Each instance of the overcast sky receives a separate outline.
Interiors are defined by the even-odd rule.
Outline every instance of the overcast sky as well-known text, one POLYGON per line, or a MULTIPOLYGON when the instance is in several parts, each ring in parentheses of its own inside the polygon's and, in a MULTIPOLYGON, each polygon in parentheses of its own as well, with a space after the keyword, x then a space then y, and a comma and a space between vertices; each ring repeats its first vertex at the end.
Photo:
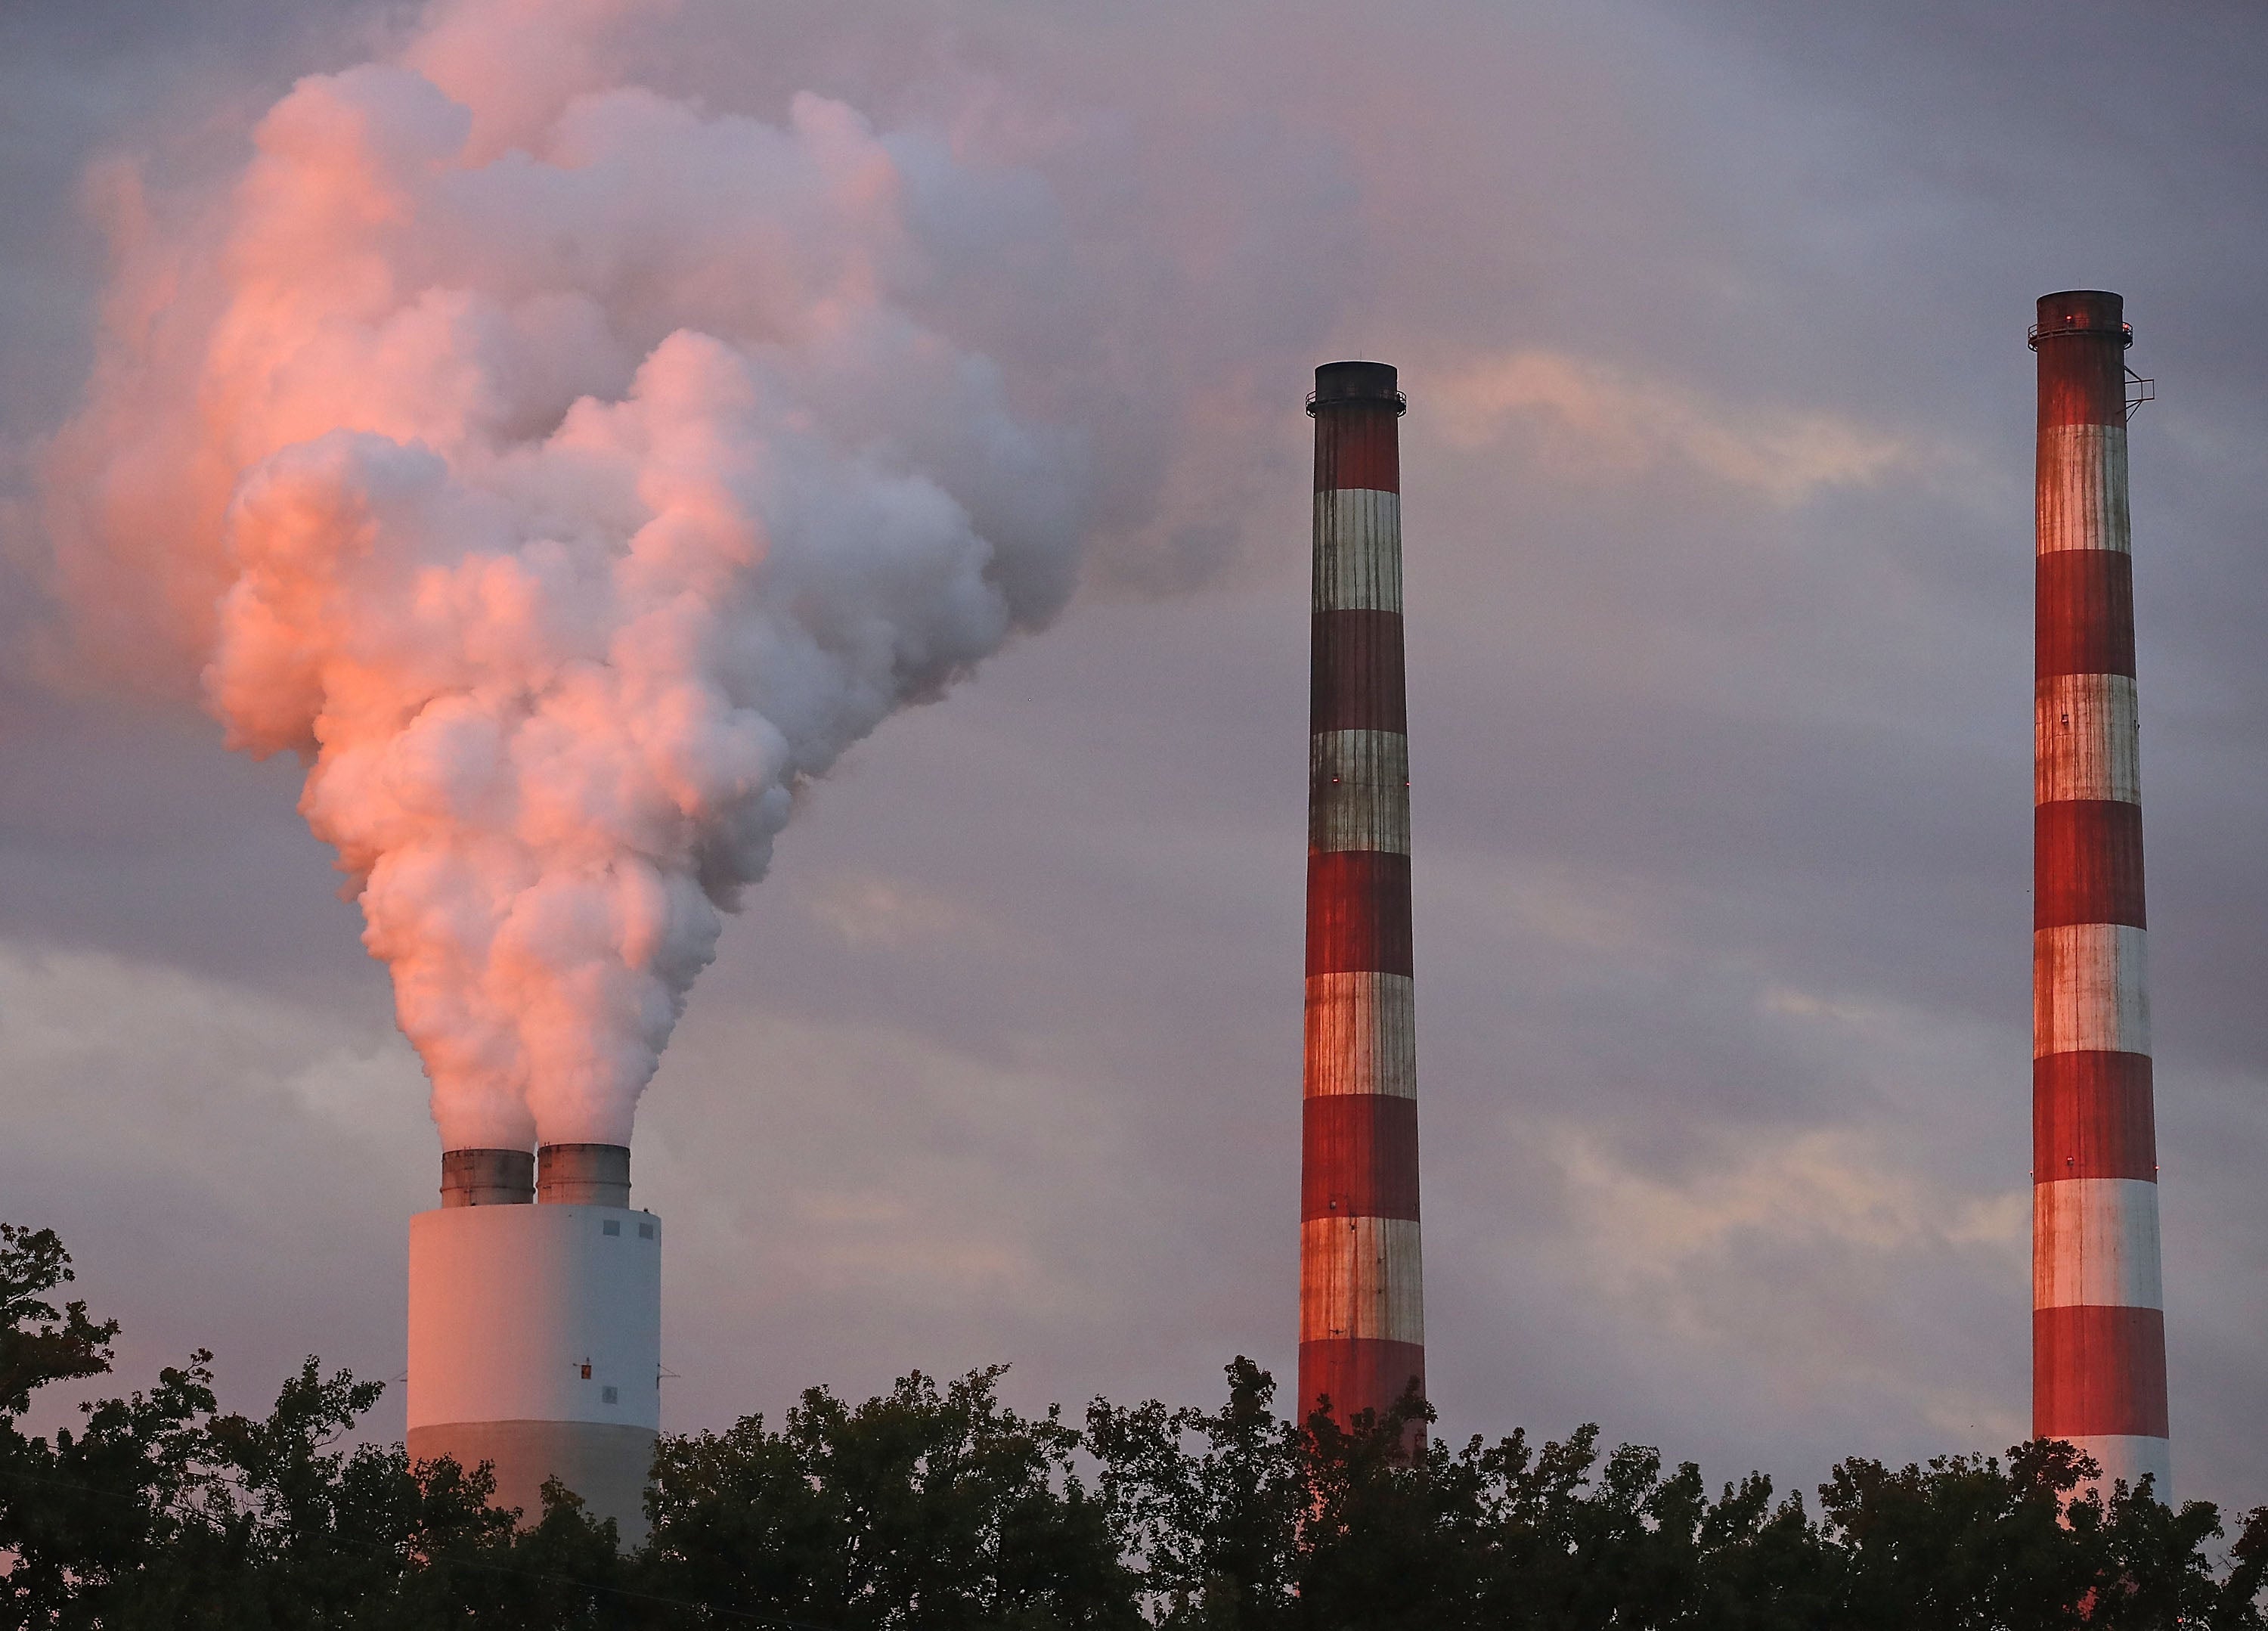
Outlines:
MULTIPOLYGON (((1448 1434, 1602 1426, 1727 1480, 1755 1465, 1807 1487, 1837 1458, 2002 1449, 2028 1430, 2031 303, 2070 286, 2119 290, 2160 397, 2133 421, 2134 532, 2174 1458, 2181 1494, 2268 1502, 2268 1103, 2261 926, 2268 914, 2268 328, 2257 313, 2268 251, 2268 17, 2253 4, 1640 3, 830 5, 692 0, 639 24, 625 73, 668 94, 776 122, 806 89, 1036 179, 1061 257, 993 300, 987 223, 958 222, 961 333, 1020 382, 1077 343, 1103 482, 1079 597, 942 701, 890 720, 806 798, 693 1000, 637 1120, 636 1194, 666 1221, 664 1427, 716 1427, 821 1382, 860 1397, 901 1374, 1008 1362, 1014 1399, 1211 1399, 1237 1353, 1292 1376, 1295 1334, 1310 374, 1317 361, 1372 356, 1401 366, 1429 1376, 1448 1434)), ((434 1200, 438 1145, 385 975, 295 808, 298 767, 232 756, 193 699, 76 663, 48 577, 40 447, 80 400, 108 264, 84 177, 124 159, 183 195, 240 169, 252 122, 296 79, 391 51, 415 9, 273 0, 0 0, 0 1216, 62 1231, 96 1309, 123 1319, 125 1377, 210 1345, 232 1405, 261 1403, 301 1356, 400 1376, 406 1218, 434 1200)))

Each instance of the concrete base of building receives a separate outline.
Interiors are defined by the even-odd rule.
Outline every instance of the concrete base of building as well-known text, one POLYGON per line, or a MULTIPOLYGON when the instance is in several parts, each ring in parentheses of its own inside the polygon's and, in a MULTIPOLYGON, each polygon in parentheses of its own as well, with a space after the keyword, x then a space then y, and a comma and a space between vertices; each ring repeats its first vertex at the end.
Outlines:
POLYGON ((406 1445, 412 1462, 450 1457, 468 1471, 485 1460, 493 1465, 496 1480, 494 1504, 502 1509, 519 1508, 523 1524, 532 1524, 542 1517, 541 1485, 555 1477, 582 1498, 593 1517, 615 1520, 625 1548, 639 1544, 647 1532, 644 1500, 658 1434, 651 1428, 619 1424, 576 1421, 505 1421, 441 1424, 409 1428, 406 1445))

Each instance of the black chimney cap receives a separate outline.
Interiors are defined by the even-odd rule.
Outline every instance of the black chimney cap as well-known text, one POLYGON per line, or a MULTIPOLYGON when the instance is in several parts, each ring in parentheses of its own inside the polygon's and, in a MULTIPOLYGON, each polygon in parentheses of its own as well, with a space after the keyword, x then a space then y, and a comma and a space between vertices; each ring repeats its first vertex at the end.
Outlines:
POLYGON ((1393 365, 1377 362, 1351 360, 1319 365, 1315 372, 1315 391, 1309 400, 1309 409, 1344 402, 1369 402, 1394 404, 1397 414, 1406 406, 1397 387, 1397 371, 1393 365))

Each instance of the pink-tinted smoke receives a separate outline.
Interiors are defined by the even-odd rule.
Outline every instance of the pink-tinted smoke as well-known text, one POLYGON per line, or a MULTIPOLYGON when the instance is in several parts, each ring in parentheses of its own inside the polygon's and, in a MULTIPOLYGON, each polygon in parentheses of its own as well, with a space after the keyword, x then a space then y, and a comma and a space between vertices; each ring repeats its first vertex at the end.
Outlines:
POLYGON ((302 810, 359 889, 368 948, 392 969, 401 1023, 424 1060, 448 1148, 629 1140, 634 1108, 740 889, 762 874, 797 788, 898 707, 932 696, 1069 595, 1088 506, 1081 439, 1012 413, 1002 373, 921 307, 928 222, 976 212, 1006 232, 1048 232, 1045 188, 806 95, 781 125, 702 109, 616 79, 620 25, 653 8, 637 0, 475 0, 438 7, 396 59, 303 80, 264 117, 247 167, 224 195, 149 201, 121 182, 111 208, 121 265, 89 402, 53 447, 50 483, 63 586, 91 628, 148 656, 189 653, 233 746, 308 761, 302 810))

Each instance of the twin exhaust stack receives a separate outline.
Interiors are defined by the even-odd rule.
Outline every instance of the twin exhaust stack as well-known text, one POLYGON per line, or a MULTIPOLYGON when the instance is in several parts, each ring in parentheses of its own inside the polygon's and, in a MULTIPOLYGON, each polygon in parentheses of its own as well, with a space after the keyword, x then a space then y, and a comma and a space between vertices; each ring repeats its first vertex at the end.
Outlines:
POLYGON ((555 1144, 538 1151, 482 1148, 444 1152, 440 1207, 412 1218, 409 1247, 408 1447, 413 1461, 452 1457, 468 1472, 483 1461, 494 1466, 497 1505, 519 1508, 529 1522, 541 1516, 542 1484, 556 1478, 634 1544, 644 1532, 644 1493, 659 1424, 659 1218, 630 1206, 630 1149, 608 1144, 555 1144))
POLYGON ((444 1208, 533 1203, 597 1205, 627 1208, 630 1192, 630 1149, 623 1146, 600 1144, 546 1145, 536 1155, 524 1150, 481 1148, 445 1151, 442 1159, 441 1205, 444 1208))

